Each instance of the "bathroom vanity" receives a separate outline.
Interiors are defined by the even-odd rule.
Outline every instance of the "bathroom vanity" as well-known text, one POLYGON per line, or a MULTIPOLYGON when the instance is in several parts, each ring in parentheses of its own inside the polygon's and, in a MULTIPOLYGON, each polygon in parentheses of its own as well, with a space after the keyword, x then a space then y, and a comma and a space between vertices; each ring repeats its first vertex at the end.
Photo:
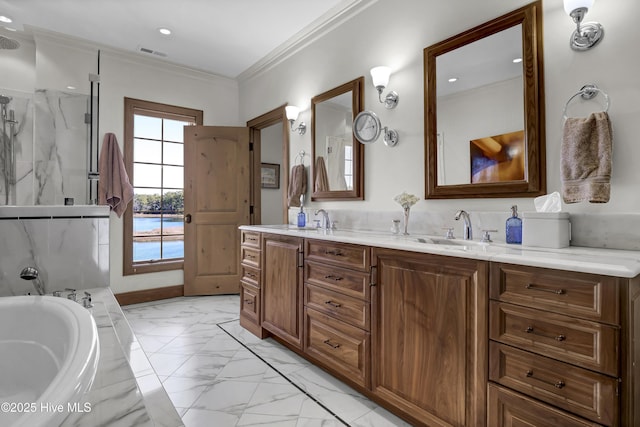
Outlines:
POLYGON ((242 226, 241 325, 259 337, 271 336, 416 426, 502 426, 515 425, 632 426, 640 422, 640 355, 640 253, 632 251, 577 248, 546 250, 516 246, 370 232, 313 230, 284 226, 242 226))

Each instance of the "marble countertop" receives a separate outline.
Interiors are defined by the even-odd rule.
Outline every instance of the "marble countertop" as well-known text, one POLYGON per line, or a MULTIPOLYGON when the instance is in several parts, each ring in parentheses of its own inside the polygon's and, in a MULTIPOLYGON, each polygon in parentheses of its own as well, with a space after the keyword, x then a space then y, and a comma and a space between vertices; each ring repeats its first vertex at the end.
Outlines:
POLYGON ((90 404, 90 410, 85 412, 71 413, 60 426, 91 427, 100 425, 119 426, 178 427, 183 425, 181 419, 131 329, 110 288, 93 288, 86 290, 91 293, 94 306, 90 309, 97 325, 100 343, 100 356, 96 376, 91 388, 85 397, 84 403, 90 404))
POLYGON ((414 235, 394 235, 388 232, 349 230, 327 230, 311 228, 302 228, 286 225, 265 225, 241 226, 240 229, 261 232, 372 246, 394 249, 498 262, 589 273, 627 278, 632 278, 640 274, 640 251, 592 248, 571 246, 566 248, 556 249, 541 248, 501 243, 482 243, 478 240, 468 242, 460 239, 446 240, 442 236, 414 235))

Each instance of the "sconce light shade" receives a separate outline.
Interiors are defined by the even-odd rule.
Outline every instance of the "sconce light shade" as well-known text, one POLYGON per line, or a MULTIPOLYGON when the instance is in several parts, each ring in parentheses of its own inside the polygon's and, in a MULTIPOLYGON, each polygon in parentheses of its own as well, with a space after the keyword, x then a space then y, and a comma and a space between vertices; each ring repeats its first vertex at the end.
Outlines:
POLYGON ((380 103, 383 103, 387 109, 392 109, 396 107, 399 99, 398 93, 394 91, 389 92, 383 100, 382 93, 388 84, 391 72, 391 68, 384 66, 378 66, 371 69, 370 71, 372 78, 373 84, 378 92, 379 98, 380 103))
POLYGON ((564 8, 567 15, 571 16, 571 14, 574 10, 582 8, 589 9, 592 7, 594 0, 564 0, 564 8))
POLYGON ((570 46, 573 50, 580 51, 588 50, 598 44, 604 36, 604 30, 601 24, 594 22, 582 23, 584 17, 593 4, 595 0, 564 0, 564 7, 565 11, 573 20, 576 25, 576 29, 572 34, 570 40, 570 46))
POLYGON ((300 111, 298 107, 294 106, 290 105, 292 106, 286 106, 285 109, 287 120, 292 121, 298 120, 297 119, 300 111))
POLYGON ((297 131, 301 135, 306 134, 306 125, 304 122, 300 122, 298 126, 294 129, 294 123, 297 119, 299 115, 300 109, 295 106, 286 106, 285 109, 286 117, 290 124, 291 130, 293 132, 297 131))

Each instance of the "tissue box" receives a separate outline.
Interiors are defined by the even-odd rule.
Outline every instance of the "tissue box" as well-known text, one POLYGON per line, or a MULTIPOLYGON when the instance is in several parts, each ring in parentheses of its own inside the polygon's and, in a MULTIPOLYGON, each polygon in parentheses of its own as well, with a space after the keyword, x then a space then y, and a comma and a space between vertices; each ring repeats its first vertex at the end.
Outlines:
POLYGON ((523 212, 522 217, 523 222, 522 239, 522 246, 554 248, 563 248, 570 245, 571 231, 568 212, 523 212))

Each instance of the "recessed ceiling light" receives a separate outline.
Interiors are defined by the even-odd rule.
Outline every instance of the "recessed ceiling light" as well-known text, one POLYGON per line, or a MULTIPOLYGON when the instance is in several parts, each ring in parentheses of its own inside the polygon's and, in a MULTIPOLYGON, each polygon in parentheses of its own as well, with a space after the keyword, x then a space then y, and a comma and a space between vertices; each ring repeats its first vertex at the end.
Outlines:
POLYGON ((448 81, 448 82, 452 83, 457 81, 459 79, 456 77, 451 77, 453 78, 449 78, 448 81))
POLYGON ((515 63, 519 63, 522 62, 522 58, 516 58, 511 62, 515 63))
POLYGON ((165 35, 169 35, 173 32, 170 29, 166 28, 159 28, 158 30, 161 34, 165 35))
POLYGON ((6 23, 10 23, 14 21, 10 18, 6 16, 2 15, 0 15, 0 22, 6 23))
POLYGON ((74 86, 70 85, 69 84, 66 88, 70 90, 74 90, 77 88, 74 86))
POLYGON ((17 30, 16 28, 8 27, 4 26, 6 27, 3 27, 5 30, 13 32, 16 32, 17 30))

